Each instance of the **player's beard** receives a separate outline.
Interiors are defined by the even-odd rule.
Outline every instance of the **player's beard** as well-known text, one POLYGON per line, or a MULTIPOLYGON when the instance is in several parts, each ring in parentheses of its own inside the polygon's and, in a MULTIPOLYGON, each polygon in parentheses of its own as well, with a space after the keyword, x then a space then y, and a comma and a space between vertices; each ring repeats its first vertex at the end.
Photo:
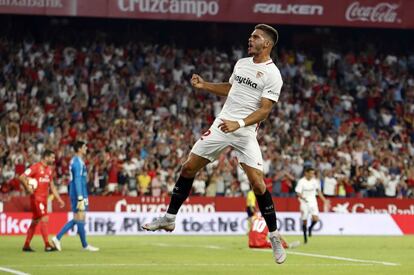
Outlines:
POLYGON ((262 50, 262 48, 258 45, 251 45, 250 47, 249 45, 248 51, 248 55, 251 56, 256 56, 260 55, 260 54, 262 50))

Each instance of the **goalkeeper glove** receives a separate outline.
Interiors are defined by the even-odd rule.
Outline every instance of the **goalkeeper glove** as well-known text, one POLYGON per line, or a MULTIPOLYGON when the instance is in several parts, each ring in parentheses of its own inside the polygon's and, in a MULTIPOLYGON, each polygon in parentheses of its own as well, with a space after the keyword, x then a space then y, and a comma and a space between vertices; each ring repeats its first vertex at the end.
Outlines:
POLYGON ((80 211, 84 211, 85 209, 85 199, 84 201, 83 197, 78 197, 77 208, 80 211))

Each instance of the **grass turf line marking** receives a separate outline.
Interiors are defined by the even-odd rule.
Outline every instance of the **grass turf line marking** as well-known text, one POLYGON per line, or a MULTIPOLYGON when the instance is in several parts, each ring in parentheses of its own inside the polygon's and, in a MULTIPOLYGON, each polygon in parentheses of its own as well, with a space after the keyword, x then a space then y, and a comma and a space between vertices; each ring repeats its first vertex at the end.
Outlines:
MULTIPOLYGON (((380 261, 358 259, 350 258, 335 256, 324 255, 311 253, 297 252, 295 252, 289 251, 288 254, 304 256, 330 259, 346 261, 363 263, 372 264, 378 264, 390 266, 398 266, 401 264, 396 263, 380 261)), ((256 251, 271 252, 271 250, 255 249, 254 250, 256 251)))
MULTIPOLYGON (((249 263, 245 264, 241 263, 173 263, 169 264, 151 263, 121 263, 117 264, 112 264, 48 264, 47 266, 43 265, 12 265, 9 267, 23 267, 30 268, 47 269, 51 267, 56 268, 75 268, 73 267, 81 268, 118 267, 153 267, 161 266, 165 267, 178 266, 178 267, 182 266, 193 267, 191 266, 202 267, 239 267, 241 266, 248 267, 277 266, 275 263, 249 263)), ((325 266, 329 267, 334 266, 372 266, 375 264, 369 263, 345 263, 327 264, 321 263, 297 264, 285 263, 282 265, 297 266, 325 266)))
POLYGON ((2 271, 13 274, 22 275, 29 275, 31 274, 23 272, 16 270, 12 269, 3 267, 0 267, 0 271, 2 271))
POLYGON ((222 247, 213 245, 191 245, 175 244, 159 243, 152 244, 156 246, 167 247, 173 247, 190 248, 199 248, 216 249, 223 249, 222 247))

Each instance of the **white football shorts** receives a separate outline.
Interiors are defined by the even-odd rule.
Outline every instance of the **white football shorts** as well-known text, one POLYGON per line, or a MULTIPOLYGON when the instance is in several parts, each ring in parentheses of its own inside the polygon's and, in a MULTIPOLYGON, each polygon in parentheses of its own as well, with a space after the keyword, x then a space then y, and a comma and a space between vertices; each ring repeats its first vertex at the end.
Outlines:
POLYGON ((307 202, 309 203, 301 202, 300 204, 301 218, 302 220, 306 220, 310 217, 308 216, 317 216, 319 215, 319 211, 317 201, 313 202, 307 202))
POLYGON ((257 169, 263 172, 263 160, 260 148, 257 139, 257 133, 254 129, 254 126, 239 129, 231 133, 224 133, 217 127, 222 121, 217 118, 211 126, 209 130, 204 133, 201 137, 194 145, 191 152, 197 155, 207 159, 213 162, 226 147, 230 146, 235 150, 239 163, 244 163, 249 166, 257 169))

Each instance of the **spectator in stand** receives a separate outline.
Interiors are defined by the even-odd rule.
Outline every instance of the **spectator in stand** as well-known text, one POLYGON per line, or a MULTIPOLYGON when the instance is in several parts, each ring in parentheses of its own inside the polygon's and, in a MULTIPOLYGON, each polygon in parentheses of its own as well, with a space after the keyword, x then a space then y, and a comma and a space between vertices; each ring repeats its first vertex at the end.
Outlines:
POLYGON ((193 194, 196 195, 200 196, 204 196, 206 192, 206 185, 205 174, 203 173, 199 173, 196 177, 193 184, 193 194))
POLYGON ((336 193, 338 181, 337 180, 334 176, 333 174, 333 170, 326 170, 325 173, 323 180, 323 192, 324 196, 328 198, 330 197, 334 197, 338 194, 336 193))
POLYGON ((141 173, 138 174, 137 179, 139 195, 141 196, 144 195, 149 195, 150 193, 149 187, 151 182, 151 178, 148 173, 148 171, 146 167, 144 167, 141 172, 141 173))
POLYGON ((399 175, 392 173, 389 178, 386 179, 384 183, 384 185, 385 191, 384 189, 385 196, 389 198, 393 198, 397 197, 397 191, 400 185, 400 180, 401 182, 400 175, 399 175))
MULTIPOLYGON (((209 48, 202 50, 190 50, 189 44, 183 43, 179 46, 158 42, 148 43, 155 37, 138 32, 139 39, 105 29, 106 40, 93 35, 96 30, 85 27, 76 38, 64 30, 43 40, 39 35, 35 42, 16 38, 18 24, 10 24, 1 30, 5 34, 0 41, 0 167, 4 168, 9 159, 13 170, 16 165, 26 165, 40 160, 39 153, 44 146, 55 151, 58 158, 56 169, 60 179, 68 174, 69 145, 77 138, 95 140, 90 149, 91 188, 94 193, 101 194, 107 184, 112 165, 110 160, 115 157, 123 161, 130 157, 136 165, 136 173, 142 169, 145 160, 158 161, 161 168, 177 167, 189 151, 188 144, 192 144, 220 111, 222 104, 214 95, 193 95, 190 88, 181 81, 190 77, 193 71, 202 72, 207 78, 222 81, 230 76, 232 65, 244 54, 240 47, 221 50, 209 48), (125 42, 116 47, 113 40, 125 42)), ((274 177, 288 165, 294 178, 300 178, 305 159, 318 159, 315 167, 322 171, 332 168, 342 170, 335 172, 345 175, 346 196, 350 196, 353 186, 357 196, 366 196, 366 168, 378 162, 383 164, 382 173, 391 175, 400 169, 401 184, 397 186, 397 197, 406 197, 414 183, 414 146, 412 140, 414 133, 414 62, 412 50, 399 50, 394 54, 391 45, 360 47, 379 38, 374 33, 345 44, 340 42, 348 40, 341 30, 332 29, 329 39, 319 39, 324 42, 322 58, 307 50, 279 49, 277 63, 285 83, 279 105, 269 115, 273 118, 264 124, 273 124, 257 130, 263 148, 266 176, 273 177, 274 194, 279 194, 279 181, 274 177)), ((233 163, 223 162, 220 168, 223 181, 217 181, 217 195, 224 194, 237 174, 233 163)), ((382 196, 389 184, 375 177, 375 192, 371 190, 369 196, 382 196)), ((64 191, 66 182, 57 180, 57 189, 64 191)), ((128 188, 133 196, 135 188, 130 186, 137 180, 135 175, 128 188)), ((53 33, 54 28, 45 25, 46 33, 53 33)), ((292 195, 292 188, 286 192, 280 192, 285 196, 292 195)), ((244 193, 245 184, 238 178, 244 193)), ((288 181, 282 181, 286 190, 288 181)), ((324 36, 315 32, 315 37, 324 36)), ((24 33, 31 32, 30 26, 24 33)))

